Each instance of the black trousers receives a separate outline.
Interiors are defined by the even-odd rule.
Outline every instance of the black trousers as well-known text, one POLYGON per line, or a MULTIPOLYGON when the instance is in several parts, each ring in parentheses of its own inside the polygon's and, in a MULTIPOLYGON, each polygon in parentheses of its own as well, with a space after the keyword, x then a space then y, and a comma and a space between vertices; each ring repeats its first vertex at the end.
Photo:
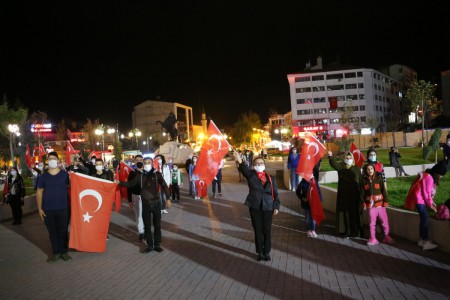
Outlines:
POLYGON ((46 218, 45 216, 44 221, 49 233, 49 236, 53 251, 53 254, 62 254, 68 252, 68 229, 69 211, 67 207, 66 209, 56 210, 45 210, 46 218))
POLYGON ((265 255, 270 253, 271 249, 271 228, 272 224, 273 212, 271 211, 264 211, 260 209, 255 209, 250 207, 249 210, 251 218, 252 224, 254 230, 256 251, 259 254, 263 254, 265 255))
POLYGON ((155 204, 150 205, 144 201, 142 203, 142 215, 144 226, 144 232, 146 240, 149 247, 158 246, 161 242, 161 203, 159 202, 155 204), (153 223, 153 236, 151 229, 153 223))
POLYGON ((8 195, 8 196, 10 199, 10 204, 14 221, 14 223, 16 223, 21 222, 22 216, 22 208, 21 199, 20 195, 8 195))
POLYGON ((180 188, 178 184, 172 184, 172 200, 180 200, 180 188))

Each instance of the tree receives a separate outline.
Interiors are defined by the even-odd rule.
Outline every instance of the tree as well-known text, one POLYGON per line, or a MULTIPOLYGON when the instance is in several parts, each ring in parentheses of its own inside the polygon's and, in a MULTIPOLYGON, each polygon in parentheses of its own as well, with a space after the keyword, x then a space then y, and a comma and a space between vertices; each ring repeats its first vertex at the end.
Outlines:
POLYGON ((58 127, 58 129, 56 133, 56 140, 60 141, 64 141, 68 139, 67 130, 67 129, 64 118, 59 122, 58 127))
POLYGON ((252 143, 253 128, 261 128, 261 121, 259 115, 251 111, 241 114, 238 120, 234 123, 234 127, 231 134, 235 145, 242 144, 246 144, 248 145, 252 143))
POLYGON ((115 158, 119 161, 121 161, 122 155, 122 144, 117 135, 115 135, 114 140, 114 145, 113 143, 114 149, 114 153, 113 151, 115 158))
POLYGON ((84 126, 82 131, 83 131, 85 138, 84 148, 85 147, 90 148, 91 153, 94 149, 95 143, 95 129, 97 129, 99 125, 99 121, 98 119, 93 122, 88 118, 84 126))
MULTIPOLYGON (((27 118, 28 113, 27 109, 22 107, 12 108, 8 106, 8 103, 4 97, 5 101, 0 106, 0 134, 7 139, 10 140, 10 149, 12 154, 14 146, 11 139, 13 138, 8 128, 8 125, 13 124, 17 124, 21 129, 27 118)), ((14 157, 6 155, 8 157, 14 162, 14 157)))
POLYGON ((437 128, 431 137, 427 146, 423 148, 423 158, 426 160, 433 150, 434 152, 435 150, 435 163, 437 163, 437 152, 440 148, 440 144, 439 141, 442 134, 442 130, 439 128, 437 128))
MULTIPOLYGON (((418 116, 419 109, 420 107, 421 114, 422 132, 422 136, 421 145, 424 146, 424 137, 425 121, 426 113, 431 110, 435 107, 435 105, 432 100, 433 100, 434 86, 429 82, 425 82, 423 79, 418 82, 416 81, 412 83, 406 94, 405 98, 410 101, 411 105, 411 110, 416 111, 418 116)), ((418 121, 418 118, 415 119, 418 121)))
POLYGON ((367 117, 366 121, 366 125, 371 129, 372 137, 372 148, 375 148, 375 144, 374 146, 375 141, 374 134, 380 123, 378 118, 376 117, 367 117))
POLYGON ((341 126, 345 128, 349 134, 351 130, 350 124, 355 121, 354 120, 354 109, 353 102, 351 99, 346 101, 343 107, 341 107, 340 112, 341 116, 340 121, 341 126))

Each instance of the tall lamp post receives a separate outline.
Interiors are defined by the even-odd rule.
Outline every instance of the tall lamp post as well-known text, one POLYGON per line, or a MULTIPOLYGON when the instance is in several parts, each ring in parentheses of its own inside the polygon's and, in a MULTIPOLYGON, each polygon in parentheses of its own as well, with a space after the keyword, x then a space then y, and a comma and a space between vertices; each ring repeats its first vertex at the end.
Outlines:
POLYGON ((16 162, 14 158, 13 145, 13 140, 15 135, 18 136, 20 135, 19 128, 20 127, 16 124, 9 124, 8 127, 8 129, 10 133, 10 143, 11 159, 13 166, 16 166, 16 162))
POLYGON ((139 149, 138 136, 139 138, 142 134, 140 130, 136 128, 134 129, 133 129, 128 133, 130 134, 128 134, 131 139, 134 135, 136 139, 136 141, 137 150, 136 151, 140 150, 139 149))
POLYGON ((102 141, 102 158, 103 162, 105 160, 104 155, 104 127, 105 126, 101 125, 95 130, 95 134, 97 135, 101 135, 102 141))

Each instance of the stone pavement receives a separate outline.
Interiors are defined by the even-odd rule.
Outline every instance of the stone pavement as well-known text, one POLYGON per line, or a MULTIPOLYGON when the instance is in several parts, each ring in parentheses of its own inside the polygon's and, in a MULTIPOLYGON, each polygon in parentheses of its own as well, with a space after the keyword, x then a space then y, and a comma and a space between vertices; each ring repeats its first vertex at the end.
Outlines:
POLYGON ((106 253, 87 253, 71 251, 72 261, 59 261, 50 265, 46 261, 51 251, 46 229, 36 213, 25 216, 21 226, 12 226, 9 221, 0 224, 0 299, 255 299, 450 299, 450 256, 438 251, 425 252, 410 241, 397 239, 394 246, 382 244, 369 248, 363 239, 346 240, 335 236, 332 215, 317 230, 319 237, 315 239, 305 237, 304 218, 295 193, 282 190, 280 195, 283 206, 279 215, 274 218, 272 260, 267 262, 257 262, 254 247, 254 237, 247 207, 243 203, 248 189, 245 183, 239 183, 234 162, 227 162, 223 170, 223 198, 196 200, 187 197, 185 184, 181 203, 174 203, 168 214, 162 216, 163 239, 162 247, 166 250, 160 253, 141 254, 146 245, 137 241, 136 228, 132 211, 125 203, 119 213, 112 212, 109 238, 106 253))

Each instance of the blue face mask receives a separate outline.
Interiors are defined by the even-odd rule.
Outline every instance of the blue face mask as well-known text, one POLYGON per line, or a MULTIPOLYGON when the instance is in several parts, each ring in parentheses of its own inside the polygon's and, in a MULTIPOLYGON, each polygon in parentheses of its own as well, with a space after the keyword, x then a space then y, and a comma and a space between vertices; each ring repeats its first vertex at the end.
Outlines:
POLYGON ((374 162, 376 162, 376 156, 369 156, 368 160, 369 158, 369 161, 374 162))
POLYGON ((9 173, 11 173, 11 177, 12 175, 13 177, 17 175, 17 172, 14 170, 9 173))

